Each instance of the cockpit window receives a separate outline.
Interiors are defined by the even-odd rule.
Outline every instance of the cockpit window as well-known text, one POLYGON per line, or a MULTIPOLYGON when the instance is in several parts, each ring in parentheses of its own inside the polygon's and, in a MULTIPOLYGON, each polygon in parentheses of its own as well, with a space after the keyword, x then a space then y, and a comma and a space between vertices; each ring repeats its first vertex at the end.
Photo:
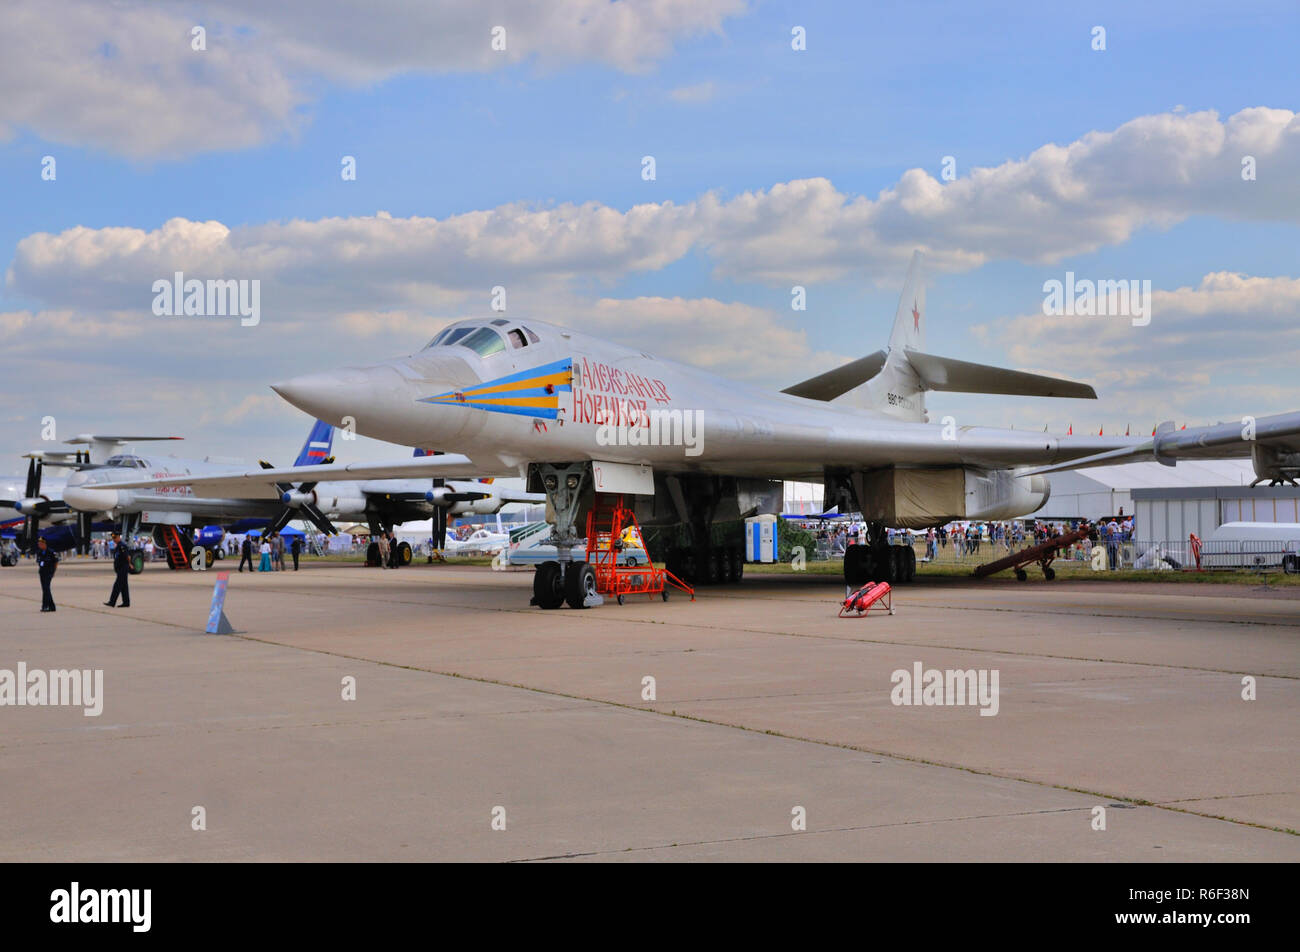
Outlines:
POLYGON ((121 454, 110 457, 105 463, 104 466, 111 467, 147 468, 145 461, 138 457, 126 454, 121 454))
POLYGON ((527 335, 530 342, 533 343, 540 343, 540 338, 533 331, 525 326, 521 327, 527 335))
POLYGON ((488 327, 480 327, 459 343, 474 350, 481 357, 486 357, 505 350, 505 343, 495 331, 488 327))
POLYGON ((459 326, 453 325, 443 330, 428 343, 425 349, 440 346, 449 346, 454 344, 474 330, 476 326, 459 326))
POLYGON ((528 342, 521 329, 516 328, 509 331, 507 335, 512 347, 517 349, 527 346, 528 342))

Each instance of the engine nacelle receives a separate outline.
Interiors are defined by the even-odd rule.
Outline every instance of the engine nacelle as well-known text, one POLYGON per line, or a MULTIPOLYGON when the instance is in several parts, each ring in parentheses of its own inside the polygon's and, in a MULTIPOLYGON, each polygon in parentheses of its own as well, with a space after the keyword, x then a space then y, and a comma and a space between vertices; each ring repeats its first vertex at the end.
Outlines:
POLYGON ((30 497, 17 500, 13 505, 15 509, 19 512, 31 515, 39 513, 46 507, 48 507, 48 500, 37 497, 30 497))
POLYGON ((1273 445, 1255 443, 1251 450, 1252 465, 1257 478, 1255 482, 1267 482, 1274 484, 1293 482, 1300 476, 1300 453, 1288 453, 1273 445))
POLYGON ((315 491, 308 492, 286 491, 281 496, 281 502, 286 506, 292 508, 300 508, 305 505, 317 506, 317 495, 315 491))
MULTIPOLYGON (((1050 497, 1050 482, 1042 476, 1017 476, 1010 470, 981 470, 962 468, 902 468, 873 471, 841 477, 839 483, 851 490, 865 519, 897 528, 921 529, 960 519, 997 520, 1016 518, 1040 510, 1050 497)), ((832 488, 839 488, 833 480, 828 480, 828 506, 832 488)))
POLYGON ((321 496, 314 492, 310 495, 315 498, 315 505, 325 514, 336 516, 361 517, 366 513, 367 501, 364 496, 321 496))
POLYGON ((1017 518, 1037 511, 1045 505, 1050 497, 1050 481, 1042 476, 1014 476, 1011 472, 1003 470, 980 473, 967 470, 966 474, 967 494, 966 518, 977 520, 1001 520, 1017 518))

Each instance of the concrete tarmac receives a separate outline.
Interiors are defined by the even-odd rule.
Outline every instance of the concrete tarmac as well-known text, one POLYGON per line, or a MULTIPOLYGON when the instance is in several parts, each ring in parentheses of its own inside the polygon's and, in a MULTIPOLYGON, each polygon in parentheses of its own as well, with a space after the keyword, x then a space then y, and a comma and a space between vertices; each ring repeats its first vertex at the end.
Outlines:
POLYGON ((226 609, 237 635, 203 635, 216 572, 171 572, 158 562, 133 579, 130 609, 104 607, 112 577, 107 563, 72 559, 60 568, 53 587, 59 611, 42 615, 34 566, 0 569, 0 669, 103 669, 103 714, 88 718, 79 707, 0 706, 0 860, 594 860, 1297 861, 1300 849, 1300 589, 1261 592, 1248 585, 921 581, 897 591, 896 614, 836 619, 842 587, 823 577, 766 575, 666 603, 641 599, 584 611, 530 609, 532 571, 419 565, 396 571, 305 561, 300 573, 231 574, 226 609), (998 671, 998 714, 982 717, 977 706, 902 706, 891 703, 892 672, 922 667, 998 671), (1256 700, 1243 700, 1243 678, 1253 678, 1256 700), (344 700, 344 679, 355 678, 355 700, 344 700))

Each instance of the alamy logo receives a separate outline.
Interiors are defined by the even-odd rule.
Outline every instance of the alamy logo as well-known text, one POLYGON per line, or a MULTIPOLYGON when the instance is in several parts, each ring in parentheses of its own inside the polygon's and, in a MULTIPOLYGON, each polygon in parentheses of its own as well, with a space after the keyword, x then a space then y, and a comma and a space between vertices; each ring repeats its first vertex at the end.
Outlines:
POLYGON ((603 446, 682 446, 687 457, 697 456, 703 454, 703 411, 656 408, 648 409, 632 402, 619 400, 610 415, 614 421, 600 424, 597 429, 596 438, 597 444, 603 446))
POLYGON ((240 316, 242 326, 256 326, 260 321, 260 279, 210 279, 205 282, 198 279, 185 279, 183 272, 177 271, 171 281, 160 279, 153 282, 152 289, 155 295, 152 306, 153 313, 158 316, 240 316))
POLYGON ((68 889, 56 889, 50 895, 51 902, 50 921, 56 923, 131 923, 134 932, 148 932, 151 927, 151 889, 82 889, 75 880, 68 889))
POLYGON ((1114 316, 1131 317, 1133 326, 1147 326, 1151 319, 1151 280, 1093 280, 1086 279, 1076 281, 1074 272, 1067 270, 1064 282, 1053 279, 1044 282, 1042 289, 1045 295, 1042 307, 1045 316, 1114 316))
POLYGON ((15 670, 0 668, 0 706, 81 706, 86 717, 97 717, 103 712, 103 669, 54 669, 47 671, 39 669, 28 669, 25 662, 19 662, 15 670))
POLYGON ((922 662, 916 661, 911 671, 899 668, 891 674, 891 702, 896 706, 980 706, 980 716, 995 716, 999 709, 999 669, 980 669, 954 670, 924 669, 922 662))

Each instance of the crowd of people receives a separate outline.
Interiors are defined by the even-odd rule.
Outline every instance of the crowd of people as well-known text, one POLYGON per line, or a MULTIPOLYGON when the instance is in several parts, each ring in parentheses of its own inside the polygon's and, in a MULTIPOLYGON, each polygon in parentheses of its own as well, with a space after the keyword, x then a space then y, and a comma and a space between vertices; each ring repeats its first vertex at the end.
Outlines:
MULTIPOLYGON (((888 544, 914 544, 923 541, 925 548, 923 560, 928 561, 950 558, 960 561, 977 557, 990 560, 1070 532, 1075 525, 1061 521, 1014 520, 997 522, 956 522, 923 531, 887 529, 888 544)), ((842 557, 849 545, 867 543, 865 523, 850 520, 842 522, 811 521, 799 523, 800 527, 812 533, 816 540, 816 559, 831 559, 842 557)), ((1125 545, 1133 539, 1133 519, 1120 513, 1118 517, 1100 521, 1096 527, 1097 545, 1105 546, 1107 568, 1114 570, 1120 568, 1125 558, 1125 545)), ((1068 545, 1058 556, 1064 560, 1091 561, 1094 543, 1090 537, 1068 545)))

